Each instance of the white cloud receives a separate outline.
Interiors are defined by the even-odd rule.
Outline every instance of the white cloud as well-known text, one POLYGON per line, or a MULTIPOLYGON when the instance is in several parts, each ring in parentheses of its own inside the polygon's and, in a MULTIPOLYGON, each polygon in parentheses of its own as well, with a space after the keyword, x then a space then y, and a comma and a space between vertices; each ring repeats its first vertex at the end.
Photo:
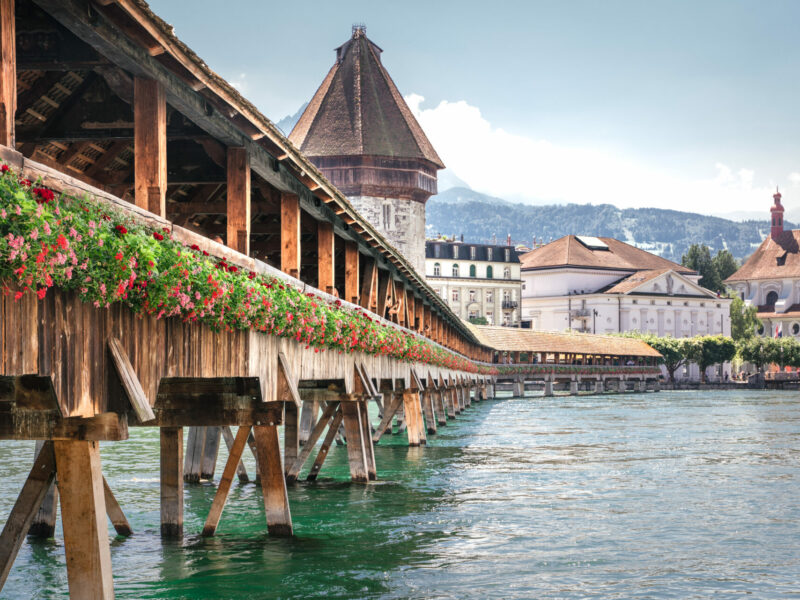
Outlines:
MULTIPOLYGON (((744 168, 735 169, 722 163, 709 165, 707 178, 692 179, 637 159, 600 148, 573 147, 517 135, 492 126, 481 114, 479 109, 463 101, 443 101, 435 108, 425 108, 423 96, 411 93, 406 100, 447 167, 476 190, 508 199, 542 203, 609 203, 621 207, 657 207, 713 214, 758 210, 770 204, 775 182, 755 186, 755 171, 744 168)), ((792 184, 800 185, 800 173, 795 173, 787 177, 792 184)))
POLYGON ((243 72, 239 74, 235 77, 228 80, 231 86, 232 86, 239 92, 243 94, 247 91, 247 74, 243 72))
POLYGON ((789 174, 788 179, 791 185, 797 187, 795 186, 800 186, 800 173, 796 172, 793 172, 789 174))

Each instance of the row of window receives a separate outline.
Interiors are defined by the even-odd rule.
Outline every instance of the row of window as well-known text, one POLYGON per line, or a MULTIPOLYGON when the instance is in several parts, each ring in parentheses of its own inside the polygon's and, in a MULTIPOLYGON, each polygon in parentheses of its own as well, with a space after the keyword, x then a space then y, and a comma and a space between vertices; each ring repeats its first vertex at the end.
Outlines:
MULTIPOLYGON (((441 277, 441 267, 440 263, 436 262, 433 268, 433 277, 441 277)), ((469 277, 473 278, 477 278, 477 272, 476 265, 469 265, 469 277)), ((460 269, 458 264, 454 264, 452 267, 452 277, 460 277, 460 269)), ((490 265, 486 267, 486 279, 493 279, 493 267, 490 265)), ((503 279, 511 279, 511 268, 506 267, 503 272, 503 279)))
MULTIPOLYGON (((481 294, 476 290, 468 290, 467 296, 468 298, 468 302, 477 302, 481 294)), ((494 295, 493 290, 485 290, 484 293, 485 303, 494 303, 494 295)), ((453 289, 451 292, 451 298, 452 302, 460 302, 460 289, 453 289)), ((503 302, 507 302, 512 300, 512 293, 508 290, 503 290, 502 297, 503 302)), ((437 288, 435 291, 446 300, 446 299, 442 294, 442 290, 437 288)))
MULTIPOLYGON (((510 262, 511 258, 511 252, 510 248, 504 248, 502 251, 503 260, 506 262, 510 262)), ((460 254, 460 245, 452 245, 452 258, 458 259, 460 254)), ((494 248, 487 246, 486 251, 487 255, 486 260, 490 261, 494 260, 493 253, 494 255, 494 248)), ((475 246, 469 246, 469 258, 475 261, 477 254, 475 246)), ((441 257, 441 244, 434 244, 434 257, 438 258, 441 257)))

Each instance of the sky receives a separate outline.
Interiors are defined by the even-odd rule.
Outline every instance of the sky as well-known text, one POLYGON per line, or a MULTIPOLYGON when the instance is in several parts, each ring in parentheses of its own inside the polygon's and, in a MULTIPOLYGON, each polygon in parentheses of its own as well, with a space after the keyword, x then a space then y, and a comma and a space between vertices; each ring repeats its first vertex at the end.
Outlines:
POLYGON ((766 215, 776 186, 780 187, 788 214, 800 213, 800 38, 795 31, 800 15, 800 0, 591 0, 475 2, 471 0, 292 2, 230 0, 223 5, 209 0, 150 0, 154 11, 175 27, 176 34, 274 121, 294 113, 311 98, 335 59, 333 49, 349 39, 352 24, 365 23, 368 37, 383 49, 382 61, 450 171, 474 189, 504 199, 532 203, 609 203, 621 207, 660 207, 725 216, 766 215))

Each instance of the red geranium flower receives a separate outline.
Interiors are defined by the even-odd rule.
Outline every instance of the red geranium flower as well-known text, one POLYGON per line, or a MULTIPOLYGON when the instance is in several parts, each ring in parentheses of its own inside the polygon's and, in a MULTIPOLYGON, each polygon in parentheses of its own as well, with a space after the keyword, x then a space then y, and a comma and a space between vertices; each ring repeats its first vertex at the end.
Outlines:
POLYGON ((115 226, 115 230, 122 235, 127 234, 128 232, 127 228, 123 225, 119 224, 115 226))
POLYGON ((161 234, 157 232, 153 232, 153 237, 158 241, 162 241, 164 238, 165 237, 161 234))

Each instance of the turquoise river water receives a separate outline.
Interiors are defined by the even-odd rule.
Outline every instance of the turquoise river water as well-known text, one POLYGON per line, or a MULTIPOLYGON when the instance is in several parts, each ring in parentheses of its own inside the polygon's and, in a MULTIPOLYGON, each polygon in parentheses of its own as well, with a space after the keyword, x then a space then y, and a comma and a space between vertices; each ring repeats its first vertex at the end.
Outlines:
MULTIPOLYGON (((135 530, 132 538, 112 538, 111 552, 117 598, 223 598, 738 598, 800 598, 800 401, 792 392, 663 392, 659 394, 507 399, 479 403, 442 429, 424 449, 405 447, 405 436, 386 437, 375 450, 380 481, 371 485, 350 484, 345 447, 333 448, 318 483, 292 486, 289 493, 296 536, 290 540, 268 538, 259 489, 235 482, 216 537, 204 540, 199 535, 215 489, 210 483, 186 487, 186 537, 182 543, 162 543, 159 536, 158 431, 134 428, 129 441, 102 446, 103 471, 135 530)), ((55 540, 25 542, 1 596, 9 598, 51 598, 68 596, 60 523, 55 540)), ((32 462, 33 443, 0 443, 0 524, 6 518, 32 462)), ((226 453, 220 452, 219 476, 226 453)))

